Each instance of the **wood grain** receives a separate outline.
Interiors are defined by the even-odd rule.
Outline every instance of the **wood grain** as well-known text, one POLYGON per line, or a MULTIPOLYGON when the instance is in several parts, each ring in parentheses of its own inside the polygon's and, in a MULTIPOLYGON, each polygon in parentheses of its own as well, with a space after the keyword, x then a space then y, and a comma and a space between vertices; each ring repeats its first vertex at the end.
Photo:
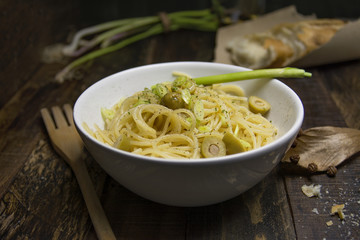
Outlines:
MULTIPOLYGON (((297 237, 301 239, 350 239, 354 236, 359 236, 360 213, 358 209, 359 189, 360 182, 359 173, 359 168, 360 156, 357 154, 349 159, 343 164, 339 168, 335 178, 330 178, 326 174, 314 175, 307 175, 306 173, 299 175, 288 174, 284 171, 287 190, 292 208, 297 237), (301 186, 305 185, 318 184, 322 186, 320 198, 308 198, 301 191, 301 186), (331 205, 346 203, 348 220, 342 221, 336 216, 330 216, 331 205), (327 226, 326 221, 333 221, 333 226, 327 226), (314 230, 314 226, 317 226, 317 230, 314 230)), ((349 79, 358 78, 356 69, 360 66, 360 61, 354 62, 325 66, 308 70, 314 74, 311 80, 301 84, 290 82, 291 86, 300 96, 303 100, 305 111, 304 129, 315 126, 327 125, 332 126, 346 127, 347 125, 344 119, 348 118, 348 122, 360 122, 359 114, 352 114, 342 115, 342 113, 354 111, 355 109, 353 104, 348 104, 348 101, 340 101, 345 96, 351 98, 355 106, 358 95, 351 93, 359 88, 358 84, 347 84, 347 89, 344 78, 349 79), (338 98, 333 98, 332 91, 340 93, 338 98), (343 76, 342 80, 337 76, 343 76), (341 91, 339 88, 340 84, 342 87, 341 91)), ((348 127, 357 127, 354 125, 348 125, 348 127)), ((359 112, 359 105, 356 112, 359 112)))
POLYGON ((323 75, 322 77, 325 79, 324 84, 332 98, 334 102, 339 109, 345 121, 347 126, 353 128, 360 129, 360 96, 359 92, 360 86, 360 75, 355 73, 360 71, 360 67, 357 61, 351 61, 345 63, 337 64, 335 68, 334 65, 325 66, 320 69, 323 75))
MULTIPOLYGON (((5 1, 0 4, 1 17, 6 18, 10 24, 1 24, 0 28, 5 35, 0 40, 2 57, 0 63, 2 76, 0 83, 0 239, 97 239, 75 178, 69 167, 52 149, 39 113, 40 108, 75 102, 78 96, 89 86, 105 76, 129 68, 147 64, 171 61, 212 61, 215 42, 215 33, 180 31, 147 39, 89 63, 81 72, 81 78, 59 85, 53 82, 53 77, 65 63, 42 64, 41 51, 48 45, 64 40, 72 28, 99 22, 116 16, 118 10, 107 7, 98 11, 110 13, 97 15, 95 10, 86 11, 80 1, 54 1, 50 4, 40 0, 28 1, 5 1)), ((339 167, 336 177, 330 178, 325 175, 311 175, 291 169, 281 164, 262 181, 244 194, 228 201, 210 206, 193 208, 183 208, 166 206, 141 198, 123 187, 107 175, 89 154, 86 159, 89 172, 111 224, 118 239, 262 239, 359 239, 360 154, 356 154, 339 167), (301 191, 301 185, 322 184, 321 197, 308 198, 301 191), (330 214, 331 205, 345 203, 345 222, 330 214), (332 220, 334 225, 328 227, 325 222, 332 220)), ((303 101, 305 112, 304 128, 327 125, 360 128, 360 89, 359 80, 360 60, 345 63, 309 68, 313 75, 311 79, 282 80, 295 91, 303 101)), ((94 7, 90 2, 88 8, 94 7)))
POLYGON ((22 170, 18 173, 17 177, 12 184, 1 200, 1 207, 0 211, 5 220, 2 224, 2 234, 7 237, 2 239, 24 239, 28 237, 35 239, 47 239, 66 238, 72 235, 75 238, 84 238, 84 231, 88 226, 88 219, 86 209, 82 201, 81 195, 77 188, 76 180, 72 174, 71 170, 66 166, 65 162, 55 155, 48 141, 41 140, 37 145, 27 160, 22 170))

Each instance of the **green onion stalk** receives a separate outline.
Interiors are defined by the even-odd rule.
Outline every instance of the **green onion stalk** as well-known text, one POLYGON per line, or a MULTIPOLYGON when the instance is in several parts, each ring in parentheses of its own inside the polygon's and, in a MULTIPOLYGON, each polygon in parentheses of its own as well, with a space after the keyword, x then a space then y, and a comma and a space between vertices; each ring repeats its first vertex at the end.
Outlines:
POLYGON ((196 84, 209 85, 213 84, 244 80, 262 78, 298 78, 311 77, 312 74, 302 69, 295 68, 289 67, 284 68, 279 68, 261 69, 239 72, 222 74, 218 75, 207 76, 195 78, 193 78, 196 84))
MULTIPOLYGON (((62 83, 65 79, 70 78, 70 73, 78 67, 94 59, 121 49, 131 44, 147 38, 156 35, 166 32, 182 29, 188 29, 200 31, 216 31, 221 23, 225 23, 226 16, 222 7, 217 0, 213 0, 213 8, 209 9, 189 11, 181 11, 167 14, 163 13, 155 16, 121 19, 107 22, 86 28, 79 31, 75 34, 70 44, 62 47, 62 55, 76 59, 71 62, 54 77, 56 81, 62 83)), ((258 78, 278 78, 282 77, 289 78, 294 78, 311 77, 311 73, 308 73, 301 69, 291 68, 279 68, 275 69, 265 69, 212 76, 207 76, 194 79, 195 83, 206 85, 210 84, 258 78)))
POLYGON ((200 31, 217 31, 219 24, 219 16, 216 12, 209 9, 203 10, 183 11, 165 14, 166 21, 160 16, 155 16, 135 18, 131 18, 112 21, 83 29, 76 33, 71 43, 62 49, 62 54, 76 59, 69 64, 55 76, 55 80, 60 83, 69 77, 69 73, 78 67, 87 62, 109 53, 114 52, 131 44, 147 38, 156 35, 169 31, 175 31, 179 29, 188 29, 200 31), (85 40, 89 35, 94 36, 91 40, 85 40))

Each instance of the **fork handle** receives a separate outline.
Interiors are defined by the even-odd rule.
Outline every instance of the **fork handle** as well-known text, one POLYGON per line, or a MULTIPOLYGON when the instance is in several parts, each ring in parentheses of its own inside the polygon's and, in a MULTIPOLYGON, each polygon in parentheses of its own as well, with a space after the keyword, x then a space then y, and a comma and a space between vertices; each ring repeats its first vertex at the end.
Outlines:
POLYGON ((84 199, 97 236, 101 240, 111 240, 116 239, 108 220, 103 209, 99 199, 96 193, 89 175, 85 164, 83 160, 80 160, 73 162, 72 167, 76 177, 82 193, 84 199))

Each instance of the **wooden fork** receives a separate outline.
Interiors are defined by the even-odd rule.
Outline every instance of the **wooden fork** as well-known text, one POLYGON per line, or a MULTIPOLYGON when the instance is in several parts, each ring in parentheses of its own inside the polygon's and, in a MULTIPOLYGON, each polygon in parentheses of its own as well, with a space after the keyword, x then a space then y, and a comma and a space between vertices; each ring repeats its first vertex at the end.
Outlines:
POLYGON ((82 193, 98 238, 104 240, 116 239, 98 198, 86 168, 84 160, 82 156, 83 152, 83 143, 75 128, 72 113, 72 108, 69 104, 65 104, 62 111, 60 107, 56 106, 52 107, 51 111, 53 116, 53 119, 48 109, 45 108, 41 109, 41 114, 55 151, 65 159, 72 169, 76 177, 82 193))

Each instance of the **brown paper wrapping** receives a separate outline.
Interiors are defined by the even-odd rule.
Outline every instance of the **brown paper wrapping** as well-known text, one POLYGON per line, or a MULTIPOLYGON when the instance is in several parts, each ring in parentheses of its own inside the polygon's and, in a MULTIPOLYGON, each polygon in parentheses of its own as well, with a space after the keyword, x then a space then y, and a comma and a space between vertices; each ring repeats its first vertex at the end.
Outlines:
MULTIPOLYGON (((226 49, 226 46, 229 41, 238 36, 266 31, 279 24, 284 23, 290 23, 305 20, 316 19, 315 15, 306 16, 299 14, 294 6, 290 6, 251 20, 223 27, 218 30, 216 40, 215 57, 214 62, 233 64, 230 59, 230 55, 226 49)), ((336 34, 328 43, 310 53, 291 65, 297 67, 308 67, 339 62, 357 59, 360 59, 360 19, 358 20, 349 22, 340 30, 336 34)))

